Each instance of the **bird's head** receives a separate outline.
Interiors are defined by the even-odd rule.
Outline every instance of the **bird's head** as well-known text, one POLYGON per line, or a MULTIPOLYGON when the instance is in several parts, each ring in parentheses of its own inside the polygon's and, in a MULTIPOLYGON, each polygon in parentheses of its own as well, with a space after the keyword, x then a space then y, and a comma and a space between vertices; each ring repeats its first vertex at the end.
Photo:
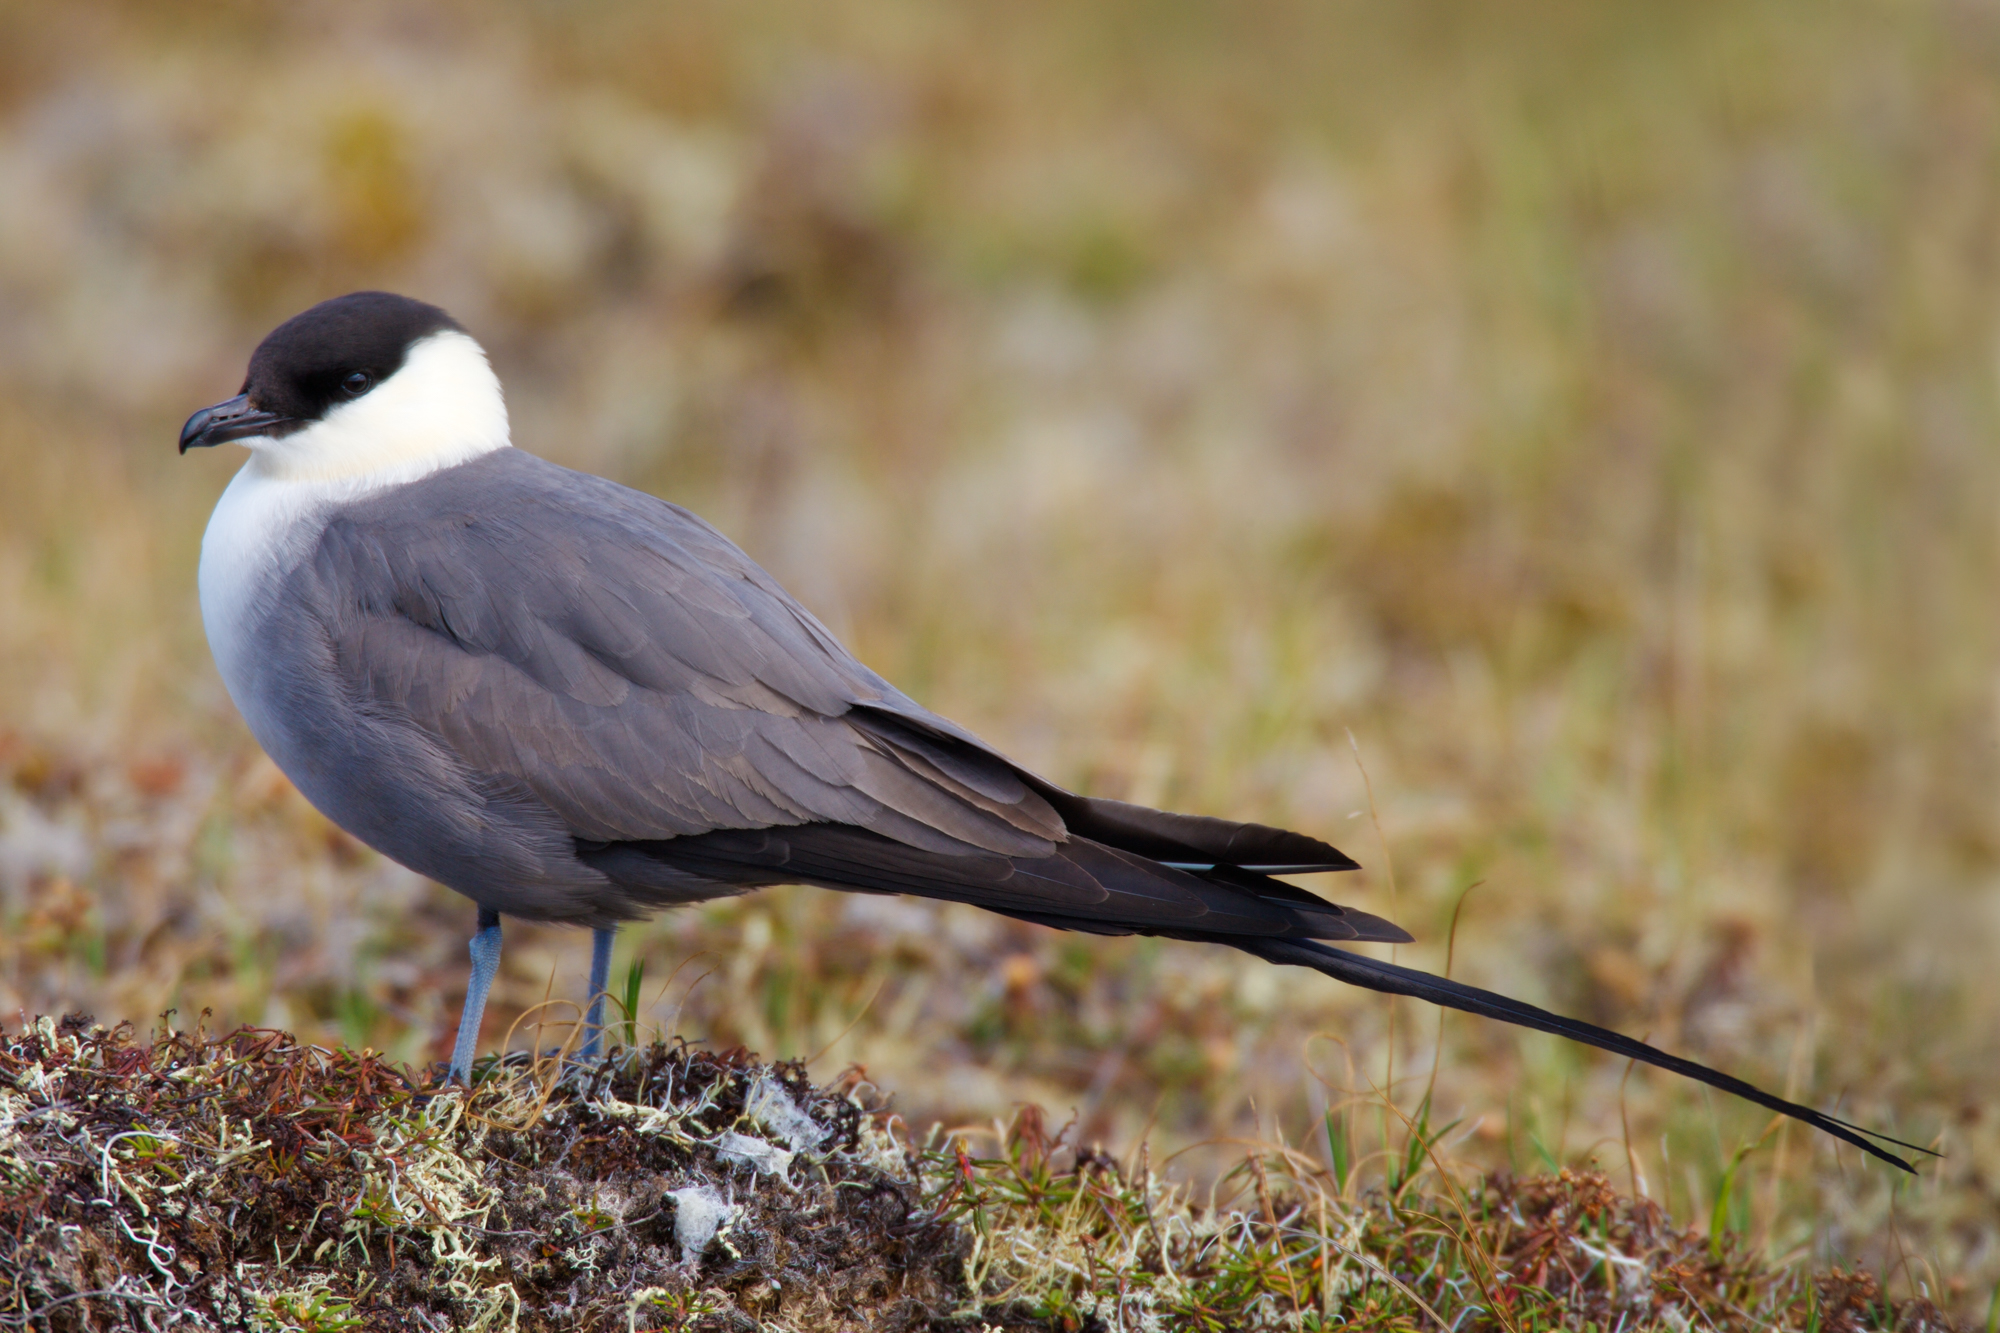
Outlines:
POLYGON ((322 302, 279 325, 252 354, 242 389, 236 397, 197 412, 186 421, 179 438, 179 451, 236 441, 255 451, 257 465, 277 476, 330 480, 386 472, 428 472, 508 444, 509 426, 500 388, 482 349, 449 314, 434 306, 387 292, 363 291, 322 302))

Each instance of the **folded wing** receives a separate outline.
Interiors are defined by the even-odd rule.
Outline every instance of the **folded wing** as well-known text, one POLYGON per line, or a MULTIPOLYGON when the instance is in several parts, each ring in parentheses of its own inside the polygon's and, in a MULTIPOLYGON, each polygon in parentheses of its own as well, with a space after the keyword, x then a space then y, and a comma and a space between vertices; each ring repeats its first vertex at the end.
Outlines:
POLYGON ((924 709, 860 663, 761 569, 696 516, 653 498, 507 450, 424 481, 387 500, 349 505, 327 525, 313 559, 323 587, 352 590, 328 629, 340 671, 364 706, 408 719, 484 780, 524 787, 565 823, 589 864, 657 901, 685 900, 693 880, 729 885, 797 881, 865 891, 906 892, 1022 913, 1054 913, 1109 933, 1190 929, 1278 938, 1407 940, 1399 928, 1272 878, 1270 874, 1353 868, 1336 848, 1296 833, 1080 797, 1014 765, 964 729, 924 709))

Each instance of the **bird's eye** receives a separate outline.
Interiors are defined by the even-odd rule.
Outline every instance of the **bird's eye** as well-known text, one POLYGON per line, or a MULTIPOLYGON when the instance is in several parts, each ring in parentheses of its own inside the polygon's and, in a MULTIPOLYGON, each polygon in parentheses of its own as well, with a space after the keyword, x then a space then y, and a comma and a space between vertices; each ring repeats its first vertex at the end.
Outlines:
POLYGON ((341 390, 350 396, 358 396, 368 390, 372 385, 374 379, 365 371, 356 371, 346 376, 341 382, 341 390))

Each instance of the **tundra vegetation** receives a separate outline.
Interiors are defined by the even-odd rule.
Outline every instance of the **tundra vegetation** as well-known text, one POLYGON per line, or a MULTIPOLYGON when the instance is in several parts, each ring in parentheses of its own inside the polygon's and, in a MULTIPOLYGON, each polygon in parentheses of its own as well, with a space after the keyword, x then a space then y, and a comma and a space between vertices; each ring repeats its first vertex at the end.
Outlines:
POLYGON ((1623 1197, 1596 1171, 1467 1179, 1447 1168, 1426 1108, 1401 1126, 1401 1150, 1369 1160, 1350 1156, 1352 1107, 1328 1114, 1324 1159, 1281 1144, 1259 1145, 1199 1201, 1155 1172, 1145 1151, 1123 1164, 1025 1108, 1009 1125, 909 1140, 857 1071, 815 1088, 801 1066, 654 1042, 585 1067, 553 1052, 488 1058, 470 1090, 419 1083, 372 1051, 306 1046, 275 1030, 159 1031, 149 1043, 81 1019, 40 1020, 0 1050, 0 1246, 0 1318, 16 1328, 193 1327, 284 1331, 604 1328, 846 1330, 1107 1330, 1520 1329, 1947 1330, 1955 1325, 1927 1299, 1893 1301, 1868 1274, 1774 1266, 1729 1228, 1727 1181, 1709 1233, 1675 1226, 1656 1202, 1623 1197))

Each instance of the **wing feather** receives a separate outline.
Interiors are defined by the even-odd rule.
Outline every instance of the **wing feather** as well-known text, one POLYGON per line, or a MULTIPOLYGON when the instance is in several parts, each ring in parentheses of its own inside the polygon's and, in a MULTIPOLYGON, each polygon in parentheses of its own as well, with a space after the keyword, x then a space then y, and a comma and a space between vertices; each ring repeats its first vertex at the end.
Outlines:
POLYGON ((851 657, 765 573, 706 524, 677 507, 509 450, 390 494, 344 507, 328 523, 315 556, 325 587, 350 592, 330 630, 341 669, 365 706, 396 711, 445 741, 477 770, 520 781, 586 841, 643 840, 814 822, 847 823, 929 847, 1041 856, 1065 835, 1059 815, 998 756, 967 759, 905 734, 890 741, 853 725, 853 706, 873 702, 923 712, 851 657))
POLYGON ((925 710, 857 661, 755 564, 695 515, 650 497, 507 450, 333 513, 314 557, 336 663, 359 706, 405 719, 438 740, 482 780, 531 794, 623 881, 674 897, 698 882, 747 885, 786 877, 857 890, 916 892, 1100 930, 1203 930, 1332 938, 1404 938, 1396 928, 1255 872, 1270 866, 1328 870, 1353 864, 1324 843, 1292 833, 1081 798, 1019 768, 962 728, 925 710))

